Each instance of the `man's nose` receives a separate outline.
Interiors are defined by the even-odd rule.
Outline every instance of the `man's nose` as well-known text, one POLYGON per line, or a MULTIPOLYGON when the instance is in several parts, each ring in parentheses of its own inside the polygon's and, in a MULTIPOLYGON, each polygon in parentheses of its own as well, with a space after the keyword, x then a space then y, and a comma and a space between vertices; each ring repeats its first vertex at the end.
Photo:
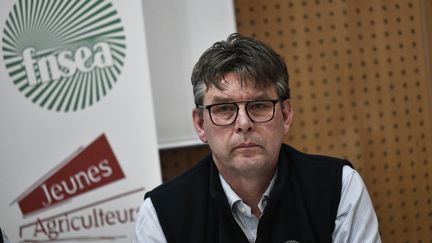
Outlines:
POLYGON ((235 122, 235 128, 237 132, 239 132, 252 131, 254 124, 253 122, 248 115, 245 106, 241 106, 238 111, 238 115, 235 122))

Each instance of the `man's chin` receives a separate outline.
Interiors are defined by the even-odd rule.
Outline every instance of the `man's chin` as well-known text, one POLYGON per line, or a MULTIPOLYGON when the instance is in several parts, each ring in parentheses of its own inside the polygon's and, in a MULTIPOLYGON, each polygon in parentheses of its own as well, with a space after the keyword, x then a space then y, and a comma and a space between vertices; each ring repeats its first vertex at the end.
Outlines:
POLYGON ((255 147, 247 147, 237 148, 233 151, 235 155, 241 158, 251 158, 255 157, 262 156, 262 148, 258 146, 253 146, 255 147))
POLYGON ((257 155, 253 156, 244 156, 240 158, 236 159, 234 165, 239 172, 247 173, 252 172, 258 172, 264 170, 267 165, 261 156, 255 156, 257 155))

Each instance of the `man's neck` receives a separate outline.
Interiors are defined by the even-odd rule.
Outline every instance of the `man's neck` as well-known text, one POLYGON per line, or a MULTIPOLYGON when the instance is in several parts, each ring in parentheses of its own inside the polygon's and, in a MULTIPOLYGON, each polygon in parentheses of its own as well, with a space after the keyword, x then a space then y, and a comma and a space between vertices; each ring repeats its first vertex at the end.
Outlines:
POLYGON ((244 203, 251 207, 252 213, 254 215, 259 219, 262 213, 258 206, 259 203, 264 193, 268 187, 274 175, 275 170, 271 170, 258 176, 252 177, 245 177, 237 174, 229 173, 225 171, 219 171, 225 180, 230 186, 235 193, 242 199, 244 203))

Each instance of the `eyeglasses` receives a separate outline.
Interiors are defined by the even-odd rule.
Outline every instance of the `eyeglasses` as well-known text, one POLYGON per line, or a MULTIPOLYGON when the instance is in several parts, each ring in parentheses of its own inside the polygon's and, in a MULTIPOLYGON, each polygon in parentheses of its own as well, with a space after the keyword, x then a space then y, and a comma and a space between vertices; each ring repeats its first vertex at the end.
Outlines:
POLYGON ((244 101, 228 103, 222 103, 207 105, 208 106, 201 105, 197 105, 197 108, 206 108, 209 112, 210 118, 214 125, 221 126, 231 125, 235 122, 238 115, 239 108, 238 104, 245 103, 245 109, 246 113, 251 121, 258 123, 264 123, 269 121, 273 119, 275 110, 275 104, 281 100, 279 99, 275 100, 264 100, 244 101))

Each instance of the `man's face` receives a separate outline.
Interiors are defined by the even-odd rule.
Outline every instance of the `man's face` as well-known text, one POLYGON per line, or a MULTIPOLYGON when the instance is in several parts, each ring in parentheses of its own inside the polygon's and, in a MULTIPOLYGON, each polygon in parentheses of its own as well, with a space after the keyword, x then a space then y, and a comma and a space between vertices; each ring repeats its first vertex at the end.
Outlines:
MULTIPOLYGON (((291 107, 290 101, 286 99, 281 107, 280 102, 276 103, 274 116, 272 120, 264 123, 257 123, 250 120, 245 110, 245 103, 239 104, 238 116, 233 124, 225 126, 217 126, 212 123, 207 109, 202 109, 202 117, 196 108, 193 112, 193 120, 197 133, 202 141, 208 143, 213 154, 213 158, 219 171, 223 174, 240 175, 248 177, 258 176, 274 170, 276 166, 280 148, 284 135, 288 132, 292 119, 293 113, 291 107)), ((220 90, 214 87, 210 87, 204 96, 203 105, 208 105, 225 102, 234 102, 269 99, 278 99, 277 93, 274 87, 263 89, 256 88, 254 82, 244 82, 242 87, 238 78, 233 73, 225 75, 224 81, 226 89, 220 90)))

